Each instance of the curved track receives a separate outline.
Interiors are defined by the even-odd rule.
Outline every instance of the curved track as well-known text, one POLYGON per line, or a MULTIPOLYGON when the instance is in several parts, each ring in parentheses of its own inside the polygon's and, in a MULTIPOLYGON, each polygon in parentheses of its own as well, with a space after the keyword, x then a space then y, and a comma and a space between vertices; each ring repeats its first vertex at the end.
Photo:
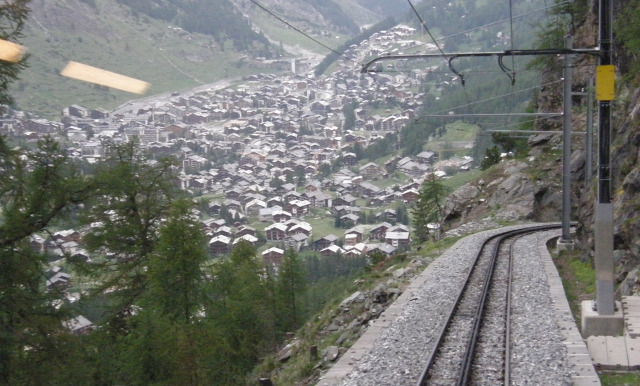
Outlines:
POLYGON ((497 234, 485 241, 479 251, 451 310, 441 330, 435 346, 428 357, 428 362, 420 377, 418 384, 423 385, 509 384, 509 323, 511 268, 511 245, 515 239, 529 233, 557 228, 557 224, 514 230, 497 234))

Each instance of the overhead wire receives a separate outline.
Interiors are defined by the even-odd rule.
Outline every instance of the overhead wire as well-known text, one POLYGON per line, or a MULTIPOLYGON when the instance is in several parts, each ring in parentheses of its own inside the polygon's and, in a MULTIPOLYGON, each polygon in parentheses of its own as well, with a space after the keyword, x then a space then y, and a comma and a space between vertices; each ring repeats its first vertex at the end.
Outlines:
MULTIPOLYGON (((517 94, 523 92, 530 91, 534 89, 541 88, 546 86, 563 82, 563 80, 557 80, 526 88, 508 93, 476 101, 471 103, 472 105, 483 103, 508 96, 517 94)), ((417 120, 428 117, 430 115, 437 114, 445 112, 453 111, 462 107, 466 107, 466 104, 465 104, 431 112, 429 114, 425 114, 415 118, 417 120)))
MULTIPOLYGON (((547 9, 555 7, 559 5, 570 3, 571 1, 567 0, 555 4, 516 15, 511 18, 507 18, 499 20, 479 26, 466 30, 457 33, 439 37, 434 40, 441 41, 453 37, 457 36, 478 30, 484 28, 509 21, 512 19, 517 19, 535 13, 542 11, 546 11, 547 9)), ((416 46, 417 47, 423 46, 429 43, 423 43, 416 46)))
POLYGON ((335 54, 348 60, 356 64, 360 64, 360 63, 328 46, 320 41, 309 35, 300 29, 296 27, 258 2, 255 0, 249 0, 254 4, 269 14, 297 32, 301 34, 335 54))
POLYGON ((426 24, 414 6, 411 0, 407 0, 413 11, 421 23, 423 27, 427 32, 438 49, 443 57, 448 61, 450 69, 460 78, 460 82, 463 88, 464 95, 467 102, 468 110, 470 115, 474 115, 469 104, 469 96, 465 84, 464 78, 462 74, 456 71, 451 65, 451 61, 444 52, 426 25, 426 24))
POLYGON ((419 20, 422 26, 431 38, 433 42, 436 46, 444 58, 448 60, 447 56, 446 55, 440 46, 435 38, 432 34, 424 21, 414 6, 411 0, 407 0, 413 11, 419 20))

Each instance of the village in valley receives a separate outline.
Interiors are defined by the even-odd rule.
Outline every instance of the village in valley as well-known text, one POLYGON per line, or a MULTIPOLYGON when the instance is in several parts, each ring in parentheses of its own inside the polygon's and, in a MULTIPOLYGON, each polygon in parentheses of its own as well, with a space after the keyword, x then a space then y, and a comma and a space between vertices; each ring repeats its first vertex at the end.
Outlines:
MULTIPOLYGON (((321 255, 365 256, 376 253, 388 256, 411 249, 411 233, 407 215, 423 181, 432 174, 440 176, 470 170, 473 161, 469 156, 439 160, 438 151, 425 151, 410 157, 391 155, 382 163, 361 162, 359 153, 375 142, 397 133, 415 117, 423 99, 419 89, 421 80, 428 75, 428 69, 369 75, 360 73, 356 65, 342 58, 330 75, 313 76, 310 61, 291 60, 291 71, 286 75, 263 74, 252 75, 227 88, 206 88, 128 103, 113 112, 100 108, 88 109, 76 104, 65 109, 60 122, 41 119, 26 119, 24 113, 13 111, 1 118, 0 134, 12 136, 26 142, 34 142, 46 135, 57 137, 66 147, 70 157, 93 163, 104 156, 105 142, 123 143, 135 138, 152 158, 172 156, 179 160, 182 168, 178 184, 202 203, 199 214, 212 257, 226 256, 241 239, 255 245, 266 264, 278 265, 287 249, 315 251, 321 255), (354 121, 346 128, 345 105, 353 106, 354 121)), ((416 32, 414 28, 399 26, 376 34, 344 54, 358 61, 386 53, 398 53, 422 43, 414 39, 416 32)), ((43 235, 32 240, 33 247, 61 257, 74 256, 90 261, 92 257, 82 248, 82 229, 66 229, 47 237, 43 235)), ((48 274, 47 286, 65 291, 72 287, 73 277, 54 261, 48 274)), ((73 331, 80 332, 90 327, 91 322, 80 316, 68 324, 73 331)), ((80 293, 67 293, 68 300, 76 301, 80 293)))

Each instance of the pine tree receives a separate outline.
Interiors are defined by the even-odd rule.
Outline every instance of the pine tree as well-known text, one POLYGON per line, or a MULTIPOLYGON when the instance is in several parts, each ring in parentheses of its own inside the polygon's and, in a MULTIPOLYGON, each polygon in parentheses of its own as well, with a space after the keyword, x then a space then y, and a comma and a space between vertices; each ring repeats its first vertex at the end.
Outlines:
POLYGON ((299 327, 302 319, 303 312, 300 300, 306 288, 306 275, 301 261, 296 252, 290 247, 285 253, 281 264, 279 268, 276 285, 276 294, 280 312, 278 314, 280 321, 282 332, 293 331, 299 327))
POLYGON ((148 269, 150 260, 157 247, 158 233, 163 223, 167 219, 173 202, 182 194, 174 183, 176 170, 173 159, 161 159, 152 163, 141 151, 136 141, 123 144, 110 146, 105 161, 96 168, 97 198, 89 204, 85 217, 87 223, 94 224, 84 238, 88 251, 105 256, 101 263, 94 262, 87 266, 87 272, 93 275, 101 284, 97 290, 101 291, 109 289, 114 303, 111 316, 114 327, 122 322, 113 320, 125 318, 131 312, 131 308, 144 293, 148 284, 148 269))
POLYGON ((60 368, 56 375, 50 374, 64 362, 73 363, 74 354, 63 351, 75 340, 65 336, 64 321, 70 317, 63 309, 53 306, 64 301, 64 294, 54 289, 46 291, 44 269, 48 256, 31 248, 30 242, 32 235, 49 233, 56 222, 83 202, 91 192, 91 185, 71 168, 64 151, 52 139, 47 138, 39 142, 35 151, 13 150, 0 136, 0 234, 0 384, 41 384, 53 381, 67 370, 60 368))
POLYGON ((436 176, 432 174, 424 181, 419 192, 419 196, 411 212, 412 216, 412 221, 417 242, 422 243, 428 240, 430 235, 428 223, 438 223, 440 229, 442 229, 442 218, 444 207, 444 203, 448 193, 448 188, 440 182, 436 176))

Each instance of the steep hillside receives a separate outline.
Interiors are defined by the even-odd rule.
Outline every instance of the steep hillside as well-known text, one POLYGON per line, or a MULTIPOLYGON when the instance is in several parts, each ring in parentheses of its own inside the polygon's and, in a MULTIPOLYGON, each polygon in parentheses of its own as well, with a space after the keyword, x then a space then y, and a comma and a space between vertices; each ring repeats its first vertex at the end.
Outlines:
POLYGON ((53 2, 42 0, 31 1, 32 12, 26 25, 24 43, 30 52, 29 65, 11 91, 18 108, 44 116, 55 114, 70 104, 78 104, 89 107, 99 107, 112 108, 136 96, 64 78, 58 74, 70 59, 147 81, 152 84, 148 94, 184 89, 211 82, 225 76, 238 75, 249 72, 246 62, 239 60, 243 53, 233 51, 230 44, 219 44, 212 36, 196 33, 189 33, 166 22, 162 22, 143 15, 136 16, 125 7, 113 1, 97 0, 94 6, 80 0, 64 0, 53 2))
MULTIPOLYGON (((63 0, 55 1, 33 0, 30 4, 32 10, 24 31, 24 42, 30 53, 29 66, 10 90, 16 101, 17 108, 42 117, 58 117, 61 109, 72 104, 94 107, 113 108, 131 99, 136 99, 134 95, 64 78, 58 74, 70 59, 152 83, 147 95, 187 89, 221 79, 261 72, 275 72, 289 67, 264 60, 292 53, 283 51, 284 47, 298 47, 326 54, 326 49, 292 30, 247 0, 207 2, 196 8, 193 2, 184 3, 172 0, 159 1, 63 0)), ((359 33, 359 27, 336 3, 293 1, 289 3, 268 1, 269 8, 285 17, 294 23, 306 26, 305 31, 334 46, 347 37, 342 35, 359 33)), ((367 23, 375 22, 378 16, 354 3, 353 14, 361 15, 358 22, 367 23)))

